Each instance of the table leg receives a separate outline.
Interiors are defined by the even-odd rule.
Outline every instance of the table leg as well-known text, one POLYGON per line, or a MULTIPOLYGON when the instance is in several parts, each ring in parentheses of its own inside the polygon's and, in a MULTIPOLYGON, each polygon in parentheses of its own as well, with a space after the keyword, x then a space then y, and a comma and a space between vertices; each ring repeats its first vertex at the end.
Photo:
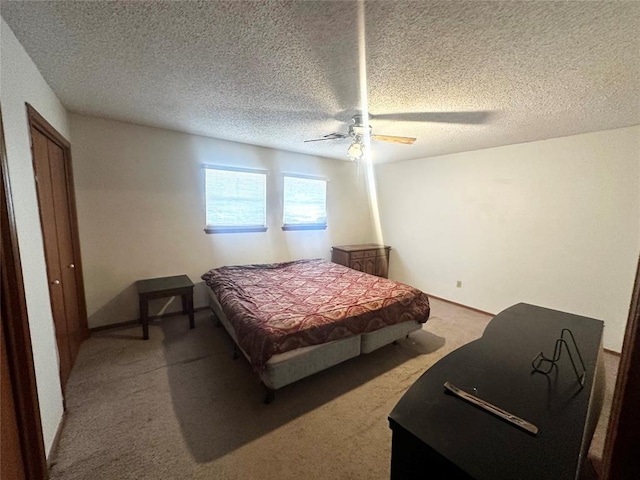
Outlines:
POLYGON ((149 340, 148 325, 149 320, 148 317, 148 301, 146 298, 140 297, 139 301, 140 315, 140 319, 142 323, 143 329, 143 340, 149 340))
POLYGON ((190 323, 190 327, 192 330, 195 326, 194 316, 193 297, 193 291, 190 292, 190 293, 186 295, 187 301, 186 299, 187 308, 189 316, 190 323))

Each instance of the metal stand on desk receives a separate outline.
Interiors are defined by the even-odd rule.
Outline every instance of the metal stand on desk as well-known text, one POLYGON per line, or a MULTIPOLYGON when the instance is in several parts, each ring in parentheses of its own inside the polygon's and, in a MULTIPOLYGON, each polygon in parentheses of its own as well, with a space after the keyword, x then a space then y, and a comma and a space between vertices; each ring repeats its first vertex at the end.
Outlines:
POLYGON ((562 352, 562 346, 565 346, 575 373, 581 388, 584 386, 586 370, 583 360, 572 332, 567 328, 561 330, 561 336, 556 340, 553 356, 552 358, 548 358, 541 352, 533 359, 532 363, 533 371, 545 374, 549 374, 555 365, 556 367, 562 352), (570 339, 582 367, 582 374, 579 373, 573 358, 569 345, 565 339, 565 333, 567 333, 570 339), (544 364, 548 365, 548 368, 542 368, 543 363, 544 364))

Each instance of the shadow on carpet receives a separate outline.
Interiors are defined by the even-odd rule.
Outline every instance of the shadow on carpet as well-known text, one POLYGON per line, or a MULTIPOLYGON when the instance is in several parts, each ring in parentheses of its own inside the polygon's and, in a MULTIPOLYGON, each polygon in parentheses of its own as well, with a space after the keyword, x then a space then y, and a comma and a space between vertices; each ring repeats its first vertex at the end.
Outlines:
POLYGON ((432 353, 444 345, 444 339, 422 330, 413 333, 410 337, 372 352, 349 360, 277 390, 275 401, 267 406, 263 402, 265 388, 244 357, 232 359, 233 343, 224 328, 215 328, 213 318, 198 323, 196 340, 191 336, 187 339, 188 333, 179 322, 162 322, 164 352, 166 360, 172 404, 187 446, 197 463, 209 463, 251 442, 301 416, 397 368, 406 362, 424 354, 432 353))

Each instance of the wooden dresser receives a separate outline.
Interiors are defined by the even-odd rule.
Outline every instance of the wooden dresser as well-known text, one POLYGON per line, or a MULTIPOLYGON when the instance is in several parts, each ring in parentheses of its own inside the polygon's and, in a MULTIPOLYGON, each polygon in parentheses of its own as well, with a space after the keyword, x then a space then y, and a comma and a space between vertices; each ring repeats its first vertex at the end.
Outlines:
POLYGON ((360 271, 382 277, 388 278, 389 252, 392 247, 378 244, 358 244, 354 245, 336 246, 332 247, 332 262, 340 264, 351 268, 360 271))

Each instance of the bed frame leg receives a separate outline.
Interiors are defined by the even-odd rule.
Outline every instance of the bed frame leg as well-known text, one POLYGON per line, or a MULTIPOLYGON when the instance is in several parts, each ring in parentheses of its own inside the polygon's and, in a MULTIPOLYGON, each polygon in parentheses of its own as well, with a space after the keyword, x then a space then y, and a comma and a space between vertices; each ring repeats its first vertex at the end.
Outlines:
POLYGON ((221 322, 219 318, 213 309, 210 309, 211 315, 212 315, 212 319, 215 321, 214 325, 219 328, 220 327, 222 326, 221 322))
POLYGON ((263 403, 268 405, 269 404, 273 402, 275 398, 275 390, 270 388, 267 388, 267 390, 263 403))

